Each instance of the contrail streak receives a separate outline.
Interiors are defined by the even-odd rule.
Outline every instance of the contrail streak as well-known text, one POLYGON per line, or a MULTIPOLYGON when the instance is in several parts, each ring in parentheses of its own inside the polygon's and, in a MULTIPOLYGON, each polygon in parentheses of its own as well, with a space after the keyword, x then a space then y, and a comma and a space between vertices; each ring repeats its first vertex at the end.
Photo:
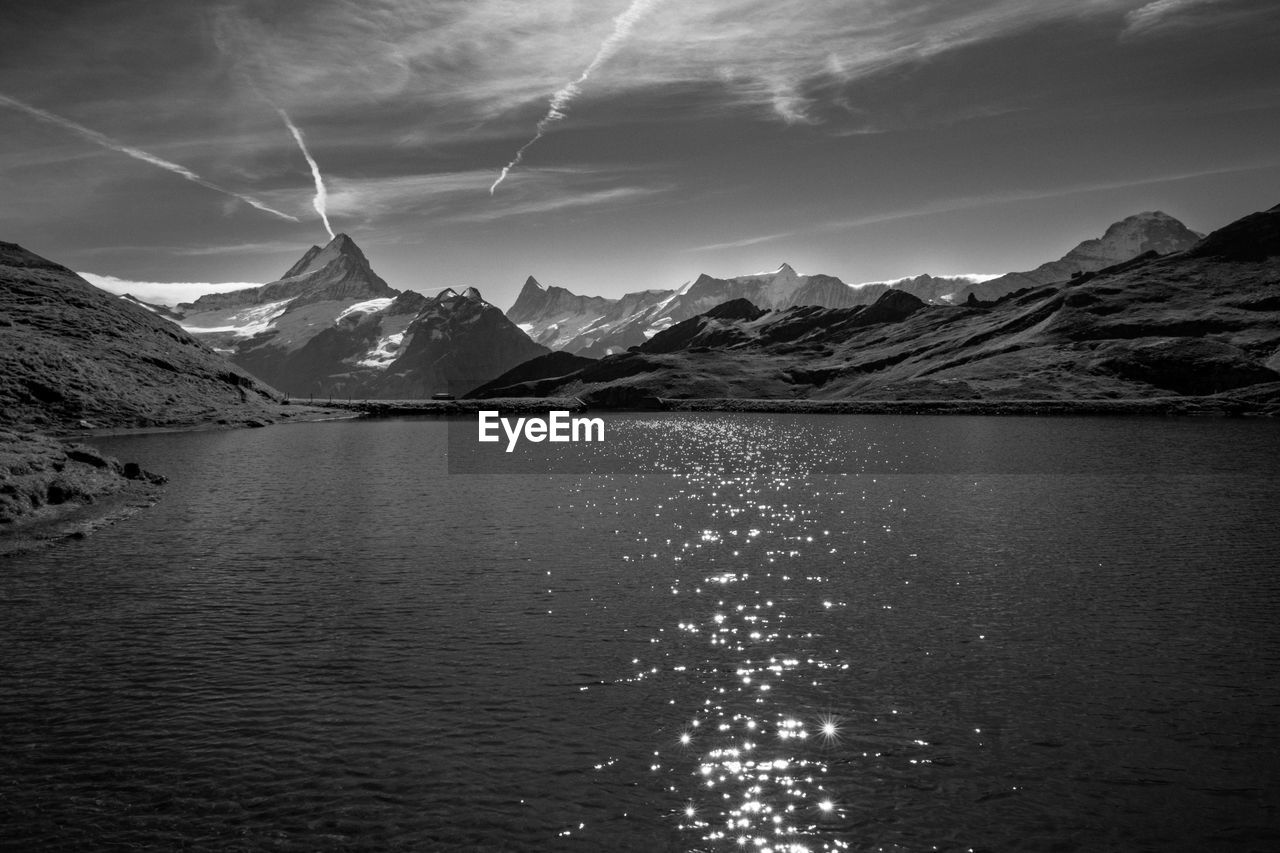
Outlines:
POLYGON ((289 221, 298 222, 298 218, 273 208, 254 198, 219 186, 206 180, 187 168, 144 151, 118 142, 105 135, 67 119, 0 93, 0 104, 20 110, 41 120, 61 127, 103 147, 174 173, 196 184, 242 201, 258 209, 289 221))
POLYGON ((307 147, 301 132, 282 108, 276 106, 276 110, 295 139, 310 168, 315 186, 315 195, 313 199, 313 207, 320 216, 331 240, 335 237, 327 216, 327 191, 317 163, 310 153, 307 147))
POLYGON ((522 162, 525 152, 543 137, 552 124, 565 118, 567 109, 572 100, 580 93, 581 87, 600 66, 615 54, 640 18, 662 0, 633 0, 630 6, 615 19, 613 31, 601 45, 593 59, 576 80, 567 84, 555 93, 550 101, 548 112, 537 124, 535 135, 520 148, 492 185, 489 191, 492 196, 497 188, 506 178, 511 170, 522 162))

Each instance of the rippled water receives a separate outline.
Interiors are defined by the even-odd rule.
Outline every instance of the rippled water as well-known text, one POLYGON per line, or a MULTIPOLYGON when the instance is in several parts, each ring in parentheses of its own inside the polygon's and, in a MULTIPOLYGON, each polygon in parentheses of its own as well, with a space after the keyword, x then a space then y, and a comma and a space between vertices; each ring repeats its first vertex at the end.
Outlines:
POLYGON ((1240 421, 651 415, 608 418, 605 474, 448 474, 446 422, 428 420, 339 423, 104 440, 105 449, 171 475, 170 492, 157 507, 84 540, 0 564, 0 847, 22 850, 1266 850, 1280 845, 1280 525, 1280 428, 1240 421))

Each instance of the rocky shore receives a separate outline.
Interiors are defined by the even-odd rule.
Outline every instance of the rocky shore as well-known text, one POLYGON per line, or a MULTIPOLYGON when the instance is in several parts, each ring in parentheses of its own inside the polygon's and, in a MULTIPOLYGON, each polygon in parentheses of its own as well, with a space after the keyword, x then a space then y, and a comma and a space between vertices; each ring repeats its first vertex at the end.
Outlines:
POLYGON ((82 420, 72 425, 52 426, 47 433, 33 432, 24 424, 0 425, 0 556, 44 546, 65 538, 82 536, 154 504, 162 494, 166 476, 148 471, 136 462, 122 462, 80 442, 100 436, 261 427, 277 423, 293 423, 350 418, 353 413, 325 407, 279 405, 256 410, 251 418, 235 410, 198 419, 180 419, 149 426, 82 420))
POLYGON ((156 502, 166 478, 146 470, 134 462, 122 463, 85 445, 65 443, 45 436, 0 429, 0 555, 36 548, 67 537, 80 536, 156 502))

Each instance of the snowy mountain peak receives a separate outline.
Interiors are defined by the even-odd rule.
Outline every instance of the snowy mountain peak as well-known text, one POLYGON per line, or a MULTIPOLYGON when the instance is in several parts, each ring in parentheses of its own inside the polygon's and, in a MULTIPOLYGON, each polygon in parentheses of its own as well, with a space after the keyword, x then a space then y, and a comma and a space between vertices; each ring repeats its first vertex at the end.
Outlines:
POLYGON ((1202 236, 1192 231, 1176 218, 1159 211, 1149 211, 1130 216, 1110 225, 1102 237, 1083 241, 1062 258, 1064 262, 1077 264, 1080 269, 1089 270, 1124 261, 1148 251, 1155 251, 1162 254, 1186 250, 1195 244, 1202 236))
POLYGON ((311 247, 299 262, 290 269, 285 278, 308 274, 322 269, 340 258, 348 258, 360 267, 368 267, 368 261, 354 241, 346 233, 341 233, 336 236, 323 248, 311 247))
POLYGON ((435 298, 438 300, 449 299, 458 297, 460 295, 453 289, 447 287, 439 292, 435 298))
POLYGON ((462 297, 471 300, 483 302, 485 301, 482 296, 479 290, 473 286, 469 286, 461 293, 462 297))

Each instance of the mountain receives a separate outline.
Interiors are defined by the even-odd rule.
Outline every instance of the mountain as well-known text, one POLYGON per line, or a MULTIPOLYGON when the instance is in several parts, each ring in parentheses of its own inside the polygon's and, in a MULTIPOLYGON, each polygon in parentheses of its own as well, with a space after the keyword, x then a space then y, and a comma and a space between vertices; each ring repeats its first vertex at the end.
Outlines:
POLYGON ((802 275, 785 262, 775 270, 724 279, 704 274, 676 290, 650 290, 627 294, 618 299, 579 296, 563 288, 543 285, 530 276, 507 316, 540 343, 561 350, 594 357, 623 352, 646 341, 663 330, 727 301, 742 298, 769 309, 806 305, 846 308, 871 303, 889 289, 901 289, 931 302, 972 283, 972 277, 936 278, 929 276, 863 285, 849 285, 835 277, 821 274, 802 275))
POLYGON ((445 390, 449 382, 481 383, 521 362, 544 352, 471 287, 459 294, 449 289, 432 299, 416 291, 396 291, 374 272, 366 256, 348 235, 340 234, 324 247, 312 246, 277 281, 254 288, 207 296, 177 307, 174 313, 185 329, 211 344, 253 375, 294 396, 425 396, 445 390))
POLYGON ((483 389, 483 395, 576 395, 595 405, 632 405, 649 398, 747 398, 843 400, 1033 400, 1052 401, 1214 398, 1280 412, 1280 205, 1217 230, 1186 251, 1162 257, 1153 253, 1054 285, 1012 294, 988 304, 929 305, 905 292, 889 289, 873 305, 847 308, 792 307, 768 311, 744 301, 732 302, 659 332, 631 352, 605 357, 566 375, 483 389))
POLYGON ((988 301, 1020 289, 1069 280, 1073 274, 1095 271, 1152 251, 1163 255, 1188 249, 1201 237, 1167 214, 1149 211, 1112 224, 1101 238, 1084 241, 1061 258, 1029 271, 997 276, 920 276, 850 285, 836 277, 822 274, 802 275, 785 262, 775 270, 724 279, 704 274, 676 290, 647 290, 613 299, 577 295, 563 288, 543 285, 531 276, 506 315, 538 342, 556 349, 594 357, 620 353, 641 344, 665 328, 698 315, 714 305, 741 298, 765 308, 778 309, 807 305, 844 309, 873 303, 890 290, 903 291, 931 304, 955 304, 973 298, 988 301))
POLYGON ((186 316, 220 311, 240 307, 266 304, 289 300, 292 308, 323 301, 367 300, 381 298, 394 298, 399 292, 393 289, 373 271, 365 255, 347 234, 339 234, 324 247, 313 246, 278 280, 260 287, 203 296, 192 303, 179 305, 178 310, 186 316))
POLYGON ((548 348, 534 342, 497 308, 485 301, 476 288, 467 288, 461 295, 448 288, 426 304, 408 327, 398 356, 373 383, 371 396, 387 399, 428 397, 433 393, 447 390, 458 396, 522 363, 548 353, 548 348))
POLYGON ((526 281, 516 301, 506 313, 507 317, 539 343, 554 349, 563 349, 594 323, 603 318, 616 301, 600 297, 578 296, 561 287, 542 285, 531 275, 526 281))
POLYGON ((952 302, 966 301, 971 292, 978 300, 992 300, 1021 289, 1068 281, 1074 275, 1097 271, 1149 252, 1165 255, 1191 249, 1204 236, 1189 229, 1177 219, 1157 210, 1133 215, 1109 226, 1102 237, 1083 241, 1061 258, 1041 265, 1034 270, 1010 273, 993 279, 972 284, 957 291, 952 302))
POLYGON ((96 288, 70 270, 12 243, 0 243, 0 392, 0 423, 28 427, 51 428, 86 423, 95 426, 149 426, 217 420, 249 420, 263 417, 275 399, 275 392, 233 365, 166 318, 132 300, 126 300, 96 288))

